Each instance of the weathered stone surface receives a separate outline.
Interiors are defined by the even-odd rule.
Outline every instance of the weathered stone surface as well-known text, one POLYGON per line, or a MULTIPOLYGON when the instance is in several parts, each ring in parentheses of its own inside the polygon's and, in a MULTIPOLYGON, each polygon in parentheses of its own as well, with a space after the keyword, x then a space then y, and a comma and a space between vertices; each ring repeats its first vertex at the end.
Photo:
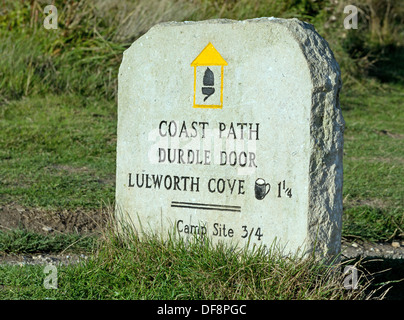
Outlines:
POLYGON ((300 249, 309 252, 316 250, 320 256, 339 254, 341 243, 343 119, 339 104, 340 70, 326 41, 320 37, 311 25, 292 19, 262 18, 244 21, 218 20, 160 24, 154 27, 125 51, 119 74, 116 204, 119 211, 128 215, 139 232, 150 231, 166 234, 175 227, 175 232, 182 236, 202 235, 211 237, 214 242, 223 240, 242 246, 256 244, 270 245, 276 240, 288 251, 295 252, 300 249))

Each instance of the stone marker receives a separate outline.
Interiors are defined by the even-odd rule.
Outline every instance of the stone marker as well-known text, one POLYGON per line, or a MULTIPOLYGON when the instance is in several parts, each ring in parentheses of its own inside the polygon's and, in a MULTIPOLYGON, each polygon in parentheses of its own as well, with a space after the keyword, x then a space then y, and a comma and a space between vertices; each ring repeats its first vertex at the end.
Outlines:
POLYGON ((128 216, 139 233, 150 232, 166 235, 171 232, 184 236, 202 236, 211 238, 212 242, 223 241, 240 246, 258 244, 270 246, 275 240, 289 252, 310 252, 314 249, 322 256, 334 256, 340 252, 342 205, 342 159, 344 122, 339 104, 339 92, 341 87, 340 70, 326 41, 318 35, 312 26, 294 19, 262 18, 244 21, 216 20, 198 22, 166 23, 155 26, 125 51, 119 74, 116 203, 118 211, 128 216))

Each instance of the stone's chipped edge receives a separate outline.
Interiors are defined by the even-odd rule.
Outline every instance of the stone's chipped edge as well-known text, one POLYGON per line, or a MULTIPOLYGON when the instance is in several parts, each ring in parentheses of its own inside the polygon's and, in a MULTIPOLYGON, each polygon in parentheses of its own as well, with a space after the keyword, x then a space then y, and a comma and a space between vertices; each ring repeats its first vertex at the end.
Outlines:
POLYGON ((332 261, 340 256, 341 248, 341 238, 343 203, 342 191, 343 181, 343 168, 342 164, 343 150, 343 135, 345 124, 340 107, 339 94, 342 87, 341 72, 338 64, 327 42, 319 35, 311 24, 294 19, 277 19, 273 22, 284 25, 291 35, 298 43, 302 53, 305 57, 312 81, 312 102, 310 118, 310 148, 309 179, 308 238, 305 244, 305 254, 315 253, 316 257, 327 260, 332 261))
POLYGON ((340 69, 328 44, 315 30, 312 25, 295 19, 287 20, 288 28, 299 43, 302 52, 306 58, 312 81, 312 95, 310 145, 311 152, 310 159, 309 177, 310 181, 308 219, 308 235, 307 252, 315 252, 317 256, 333 259, 341 253, 341 236, 343 207, 342 203, 343 169, 342 163, 343 151, 343 134, 345 125, 340 106, 339 95, 342 85, 340 69))

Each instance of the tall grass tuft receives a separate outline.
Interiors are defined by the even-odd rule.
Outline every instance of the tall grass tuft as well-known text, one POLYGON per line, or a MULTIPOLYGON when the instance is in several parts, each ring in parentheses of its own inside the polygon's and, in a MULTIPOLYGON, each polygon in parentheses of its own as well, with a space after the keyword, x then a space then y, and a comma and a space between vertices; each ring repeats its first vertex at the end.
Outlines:
MULTIPOLYGON (((84 281, 83 274, 89 275, 88 286, 80 286, 80 296, 90 299, 242 299, 362 299, 369 296, 365 291, 368 285, 363 279, 358 290, 346 290, 343 286, 343 276, 340 271, 342 265, 325 266, 312 258, 303 258, 298 255, 285 257, 281 250, 275 245, 270 248, 256 247, 250 250, 236 249, 224 244, 213 245, 207 238, 179 238, 173 233, 167 238, 163 239, 155 234, 143 234, 141 240, 130 224, 120 222, 118 226, 115 219, 111 221, 93 257, 82 268, 75 271, 81 282, 84 281)), ((78 292, 74 282, 67 281, 65 289, 78 292)))

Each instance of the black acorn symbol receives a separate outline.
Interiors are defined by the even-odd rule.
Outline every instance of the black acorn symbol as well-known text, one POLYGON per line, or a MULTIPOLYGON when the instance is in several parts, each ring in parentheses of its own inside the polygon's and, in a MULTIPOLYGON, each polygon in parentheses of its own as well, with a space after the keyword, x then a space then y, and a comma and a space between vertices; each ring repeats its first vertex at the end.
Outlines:
POLYGON ((211 86, 214 86, 214 75, 212 71, 208 68, 207 68, 204 74, 203 81, 204 88, 203 86, 202 89, 202 93, 207 96, 204 99, 205 102, 213 93, 214 95, 215 89, 211 86))

